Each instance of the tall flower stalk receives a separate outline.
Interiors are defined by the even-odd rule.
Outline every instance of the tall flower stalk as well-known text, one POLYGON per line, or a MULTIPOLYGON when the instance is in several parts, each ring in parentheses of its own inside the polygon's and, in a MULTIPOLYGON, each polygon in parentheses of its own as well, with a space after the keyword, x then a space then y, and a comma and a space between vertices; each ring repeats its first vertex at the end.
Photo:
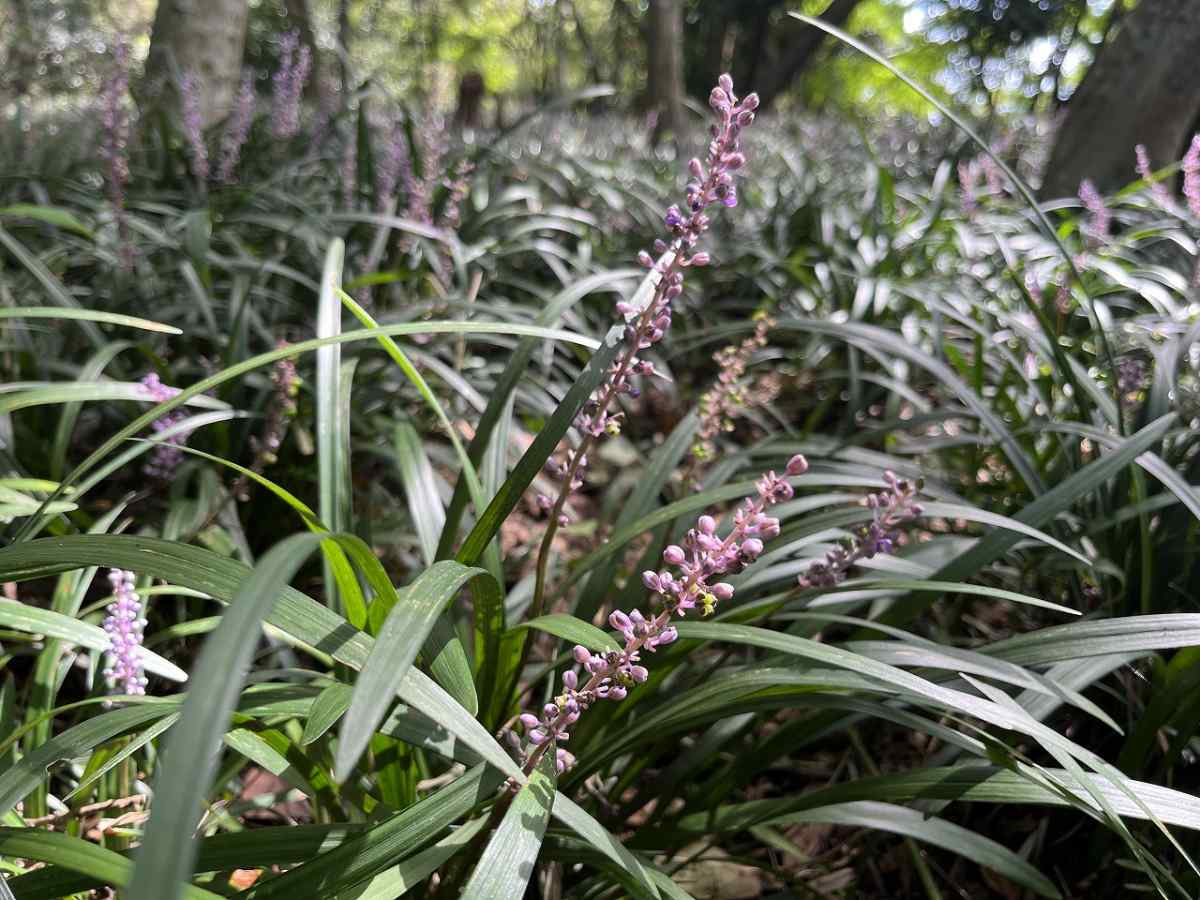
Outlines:
POLYGON ((718 368, 718 379, 700 398, 700 419, 697 431, 697 439, 691 451, 692 458, 686 478, 698 487, 700 474, 705 463, 713 459, 717 452, 716 440, 719 435, 733 430, 735 416, 744 411, 770 402, 778 392, 779 382, 777 377, 764 378, 756 386, 747 386, 742 383, 747 367, 755 354, 767 344, 769 330, 775 326, 774 320, 764 312, 755 313, 755 331, 738 345, 730 344, 717 351, 712 357, 718 368))
POLYGON ((280 41, 279 67, 273 77, 273 101, 271 127, 272 135, 278 139, 289 139, 299 133, 301 100, 304 87, 309 75, 312 61, 310 47, 300 45, 299 31, 293 30, 283 35, 280 41))
MULTIPOLYGON (((179 433, 156 445, 143 469, 144 473, 152 478, 167 481, 172 477, 183 459, 183 451, 179 448, 187 442, 188 433, 179 433)), ((180 389, 163 384, 156 373, 149 373, 142 379, 141 384, 147 399, 155 403, 162 403, 176 396, 180 389)), ((188 416, 182 409, 176 409, 155 421, 152 426, 155 432, 163 432, 177 425, 188 416)))
POLYGON ((247 140, 253 120, 256 102, 253 75, 247 71, 243 77, 234 109, 222 136, 221 153, 217 177, 221 183, 231 183, 243 148, 247 140))
POLYGON ((1090 179, 1085 179, 1080 183, 1079 192, 1079 198, 1088 215, 1088 219, 1083 229, 1085 234, 1092 243, 1098 245, 1104 243, 1108 238, 1110 233, 1112 217, 1103 197, 1090 179))
POLYGON ((1183 159, 1181 165, 1183 173, 1183 192, 1188 204, 1189 209, 1194 217, 1200 218, 1200 134, 1194 136, 1188 150, 1183 159))
POLYGON ((588 451, 600 436, 619 434, 622 413, 610 411, 619 395, 638 396, 633 375, 653 376, 654 364, 637 356, 662 340, 671 323, 671 303, 682 294, 685 268, 709 264, 709 254, 695 249, 700 238, 709 228, 710 218, 706 210, 715 205, 729 207, 738 205, 735 175, 746 163, 740 147, 741 131, 753 122, 760 99, 752 93, 740 99, 734 94, 731 76, 722 74, 708 101, 716 115, 705 160, 694 158, 688 163, 689 180, 683 206, 672 205, 664 215, 670 241, 659 239, 654 245, 657 261, 644 249, 638 259, 658 278, 653 294, 642 309, 622 300, 615 308, 625 321, 625 348, 611 367, 608 376, 585 405, 575 424, 580 437, 578 444, 566 453, 564 462, 551 462, 550 472, 562 479, 557 498, 539 503, 550 515, 539 550, 531 615, 539 615, 543 606, 551 545, 558 527, 567 521, 564 508, 570 494, 583 485, 588 451))
MULTIPOLYGON (((520 716, 530 748, 524 763, 524 774, 531 774, 551 742, 568 740, 570 727, 593 705, 601 700, 623 700, 632 686, 646 681, 650 673, 643 663, 642 650, 651 653, 677 639, 677 631, 671 622, 700 607, 702 616, 712 615, 718 603, 732 599, 734 586, 716 579, 723 574, 736 574, 755 561, 764 550, 764 540, 779 535, 780 522, 766 513, 768 508, 795 495, 788 480, 769 470, 756 483, 757 496, 749 498, 734 512, 732 529, 724 538, 718 537, 718 522, 710 515, 701 516, 679 545, 668 545, 662 556, 669 569, 643 572, 642 581, 661 610, 648 618, 639 610, 611 612, 609 622, 623 642, 622 649, 595 653, 580 645, 573 649, 574 660, 582 667, 582 674, 572 669, 564 672, 561 692, 542 709, 541 717, 526 712, 520 716)), ((801 476, 808 468, 804 456, 796 455, 787 462, 786 476, 801 476)), ((562 773, 574 763, 574 755, 556 746, 556 769, 562 773)))
POLYGON ((190 150, 190 167, 193 175, 202 186, 209 174, 209 160, 203 132, 203 125, 200 104, 200 85, 198 75, 193 72, 187 72, 181 78, 179 84, 184 135, 190 150))

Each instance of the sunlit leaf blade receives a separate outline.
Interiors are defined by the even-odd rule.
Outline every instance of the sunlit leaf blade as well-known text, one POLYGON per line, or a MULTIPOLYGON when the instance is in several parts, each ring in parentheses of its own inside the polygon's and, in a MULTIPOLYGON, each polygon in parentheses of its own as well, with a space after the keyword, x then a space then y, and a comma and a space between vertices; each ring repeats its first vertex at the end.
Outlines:
POLYGON ((453 561, 444 560, 437 563, 423 573, 406 589, 402 600, 392 608, 356 681, 350 706, 343 720, 335 763, 335 778, 345 780, 364 750, 393 700, 407 672, 438 617, 447 605, 470 580, 477 579, 491 581, 490 589, 498 592, 491 575, 482 569, 465 567, 453 561))
MULTIPOLYGON (((133 867, 129 860, 113 851, 62 833, 32 829, 0 828, 0 853, 11 858, 25 858, 53 864, 59 867, 92 876, 107 884, 122 888, 128 884, 133 867)), ((217 900, 221 895, 191 885, 181 886, 178 896, 187 900, 217 900)))
POLYGON ((555 792, 555 752, 552 743, 526 782, 520 789, 484 850, 461 895, 464 900, 490 900, 501 897, 521 897, 533 875, 541 843, 549 820, 555 792))

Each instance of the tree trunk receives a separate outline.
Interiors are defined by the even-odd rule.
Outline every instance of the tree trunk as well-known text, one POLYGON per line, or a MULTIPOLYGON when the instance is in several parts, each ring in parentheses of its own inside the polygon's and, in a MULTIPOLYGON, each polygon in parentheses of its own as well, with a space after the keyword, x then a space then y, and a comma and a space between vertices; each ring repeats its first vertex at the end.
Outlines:
POLYGON ((197 77, 202 125, 206 128, 222 119, 231 109, 240 83, 248 13, 248 0, 160 0, 155 17, 142 97, 152 102, 163 95, 163 87, 174 82, 175 75, 193 72, 197 77))
MULTIPOLYGON (((812 63, 827 35, 819 29, 792 21, 787 24, 787 28, 799 27, 799 31, 790 42, 782 58, 769 64, 756 88, 763 106, 769 105, 792 84, 796 77, 812 63)), ((838 27, 843 26, 861 0, 834 0, 819 17, 825 23, 838 27)))
POLYGON ((1193 0, 1143 0, 1127 15, 1112 40, 1102 47, 1081 85, 1066 106, 1066 113, 1048 164, 1041 192, 1044 197, 1075 195, 1082 179, 1090 178, 1103 193, 1120 187, 1134 179, 1134 147, 1143 143, 1156 166, 1165 164, 1180 157, 1192 125, 1200 111, 1200 4, 1193 0))
POLYGON ((677 136, 681 134, 684 124, 682 53, 682 8, 680 0, 651 0, 649 11, 649 27, 647 33, 648 71, 647 92, 648 107, 659 113, 654 135, 657 141, 665 132, 677 136))
POLYGON ((347 104, 351 88, 351 77, 349 69, 350 47, 353 35, 349 12, 350 0, 340 0, 338 7, 338 58, 341 92, 341 101, 343 105, 347 104))

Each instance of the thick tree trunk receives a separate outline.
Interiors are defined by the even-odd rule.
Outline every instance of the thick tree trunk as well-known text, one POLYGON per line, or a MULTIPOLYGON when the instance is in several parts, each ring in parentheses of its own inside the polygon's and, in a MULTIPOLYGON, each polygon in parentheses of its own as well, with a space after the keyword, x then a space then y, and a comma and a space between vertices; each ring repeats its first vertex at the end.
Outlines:
MULTIPOLYGON (((794 38, 789 41, 786 51, 778 61, 770 61, 756 88, 763 106, 771 104, 781 93, 791 86, 797 76, 812 63, 827 35, 821 30, 792 20, 785 27, 799 29, 794 38)), ((843 27, 861 0, 834 0, 818 17, 823 21, 836 27, 843 27)))
POLYGON ((164 87, 172 83, 175 73, 196 73, 199 90, 199 107, 204 128, 214 124, 230 111, 240 82, 248 12, 248 0, 160 0, 154 22, 142 96, 152 102, 156 97, 171 96, 171 92, 163 92, 164 87))
POLYGON ((339 0, 337 21, 338 29, 338 41, 337 54, 339 81, 341 92, 341 102, 343 106, 347 105, 352 85, 349 65, 351 46, 354 34, 350 19, 350 0, 339 0))
POLYGON ((1143 0, 1127 15, 1113 38, 1101 50, 1077 91, 1066 105, 1066 113, 1048 164, 1041 192, 1044 197, 1075 195, 1082 179, 1090 178, 1101 191, 1113 191, 1134 179, 1134 147, 1144 143, 1152 161, 1159 166, 1179 158, 1200 109, 1200 6, 1196 0, 1143 0))
POLYGON ((658 112, 655 139, 667 133, 677 136, 682 132, 684 124, 682 48, 682 8, 680 0, 651 0, 649 11, 649 27, 647 31, 648 72, 647 91, 647 105, 658 112))

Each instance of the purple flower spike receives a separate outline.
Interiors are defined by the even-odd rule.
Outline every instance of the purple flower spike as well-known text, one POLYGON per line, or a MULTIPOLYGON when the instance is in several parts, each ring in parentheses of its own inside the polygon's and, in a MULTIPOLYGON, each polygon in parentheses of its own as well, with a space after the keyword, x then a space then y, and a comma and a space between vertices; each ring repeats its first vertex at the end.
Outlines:
POLYGON ((1104 199, 1090 179, 1084 179, 1081 183, 1079 189, 1079 198, 1089 216, 1088 220, 1083 229, 1090 241, 1095 244, 1101 244, 1108 238, 1111 227, 1111 213, 1105 203, 1104 199))
POLYGON ((308 46, 299 46, 299 32, 294 30, 287 33, 280 39, 279 68, 273 77, 272 135, 278 139, 289 139, 299 132, 301 99, 311 66, 311 52, 308 46))
POLYGON ((220 162, 216 179, 223 183, 231 183, 242 150, 248 138, 254 115, 256 99, 252 73, 246 72, 243 77, 234 110, 228 121, 222 138, 220 162))
MULTIPOLYGON (((532 771, 551 735, 561 742, 569 737, 568 728, 598 700, 621 701, 633 686, 647 682, 651 673, 641 662, 641 651, 652 652, 677 640, 679 634, 669 621, 700 605, 705 615, 712 614, 717 603, 731 600, 735 593, 732 584, 714 581, 718 575, 740 571, 763 551, 763 541, 749 535, 778 531, 778 521, 765 515, 766 508, 791 495, 790 485, 774 472, 768 472, 757 481, 757 497, 746 500, 735 512, 733 528, 723 540, 716 536, 717 522, 712 516, 701 516, 696 527, 687 532, 681 545, 670 545, 663 555, 668 564, 677 566, 682 574, 678 577, 669 572, 644 572, 643 582, 663 600, 663 610, 649 619, 639 610, 610 612, 609 623, 623 642, 622 648, 595 654, 580 645, 573 649, 574 660, 583 665, 588 677, 582 687, 574 669, 563 673, 563 693, 544 706, 540 718, 526 712, 518 718, 533 749, 525 760, 526 772, 532 771)), ((788 464, 791 469, 799 468, 796 456, 788 464)))
MULTIPOLYGON (((189 433, 185 432, 174 435, 155 445, 143 470, 145 474, 153 478, 165 481, 170 480, 183 459, 183 451, 178 448, 186 444, 189 433)), ((147 399, 155 404, 164 402, 174 397, 179 393, 179 389, 165 385, 155 373, 149 373, 142 379, 141 384, 147 399)), ((176 409, 155 421, 152 426, 155 432, 165 431, 177 425, 188 417, 182 409, 176 409)))
POLYGON ((1183 190, 1189 209, 1194 217, 1200 218, 1200 134, 1194 136, 1189 148, 1182 161, 1182 170, 1184 175, 1183 190))
POLYGON ((193 176, 202 183, 207 180, 209 173, 208 155, 203 133, 200 103, 200 86, 198 76, 193 72, 187 72, 180 78, 179 87, 181 101, 183 130, 190 149, 190 165, 193 176))
POLYGON ((110 690, 118 690, 125 695, 144 695, 148 682, 143 670, 144 651, 142 647, 145 623, 141 600, 135 589, 135 573, 126 570, 110 569, 108 575, 114 599, 109 605, 103 627, 110 640, 103 673, 110 690))
POLYGON ((838 546, 828 552, 824 559, 814 562, 798 579, 801 588, 833 587, 844 580, 848 571, 860 560, 893 553, 903 526, 922 516, 923 508, 916 502, 918 485, 899 478, 890 470, 883 474, 887 490, 867 495, 863 502, 872 512, 872 521, 861 529, 846 546, 838 546))
POLYGON ((700 237, 710 228, 709 207, 736 205, 735 173, 745 168, 746 160, 741 150, 741 132, 753 119, 759 99, 753 94, 741 100, 733 93, 733 79, 724 74, 709 98, 717 117, 704 160, 691 159, 686 166, 691 180, 686 186, 684 203, 671 204, 663 216, 669 241, 655 241, 655 254, 642 250, 637 260, 659 276, 654 292, 644 305, 636 309, 624 300, 617 305, 617 312, 624 321, 626 349, 613 365, 607 378, 581 412, 575 424, 584 439, 575 447, 564 450, 565 461, 559 465, 565 480, 554 507, 548 514, 552 521, 558 516, 571 492, 578 490, 586 464, 586 451, 593 439, 620 434, 622 413, 609 410, 621 396, 636 398, 642 390, 633 383, 633 376, 651 377, 655 369, 637 355, 662 341, 670 327, 672 302, 683 293, 684 269, 707 265, 711 260, 708 252, 695 250, 700 237))

